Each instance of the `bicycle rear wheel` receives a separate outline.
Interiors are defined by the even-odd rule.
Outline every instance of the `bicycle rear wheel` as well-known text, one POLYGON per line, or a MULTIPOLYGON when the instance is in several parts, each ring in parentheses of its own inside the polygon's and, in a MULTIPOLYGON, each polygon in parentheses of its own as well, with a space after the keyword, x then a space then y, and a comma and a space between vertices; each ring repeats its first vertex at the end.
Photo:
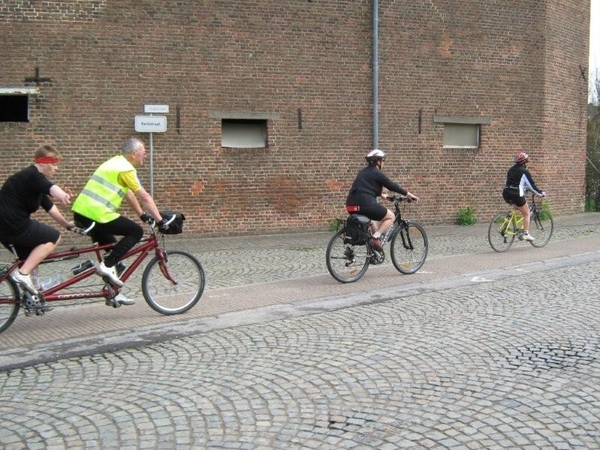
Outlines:
POLYGON ((205 273, 199 260, 189 253, 182 251, 166 251, 166 262, 155 256, 147 265, 142 276, 142 293, 149 306, 159 313, 166 315, 172 315, 184 313, 190 309, 199 301, 205 286, 205 273))
POLYGON ((505 252, 510 248, 514 241, 516 234, 515 224, 511 219, 511 214, 503 213, 495 216, 490 223, 488 231, 488 240, 493 250, 497 252, 505 252))
POLYGON ((344 227, 332 236, 327 247, 326 256, 326 264, 329 272, 333 278, 342 283, 348 283, 356 281, 362 277, 368 269, 369 263, 369 259, 367 245, 351 245, 344 242, 345 234, 345 228, 344 227))
POLYGON ((549 241, 553 233, 553 220, 551 214, 547 211, 536 211, 532 216, 530 221, 529 234, 534 237, 534 241, 530 241, 531 245, 537 248, 545 246, 549 241))
POLYGON ((20 299, 19 301, 20 291, 14 282, 8 278, 0 282, 0 333, 6 330, 13 322, 17 316, 20 306, 20 299))
POLYGON ((412 274, 418 271, 423 265, 426 259, 428 251, 428 239, 425 230, 418 222, 408 221, 406 224, 399 227, 391 239, 391 257, 393 264, 398 271, 404 274, 412 274))

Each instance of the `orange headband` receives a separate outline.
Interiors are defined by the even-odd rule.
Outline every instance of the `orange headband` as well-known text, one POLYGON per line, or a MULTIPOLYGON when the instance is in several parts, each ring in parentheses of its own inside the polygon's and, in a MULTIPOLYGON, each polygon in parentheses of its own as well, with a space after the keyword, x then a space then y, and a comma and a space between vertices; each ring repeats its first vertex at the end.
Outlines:
POLYGON ((60 161, 60 159, 55 157, 50 157, 46 156, 48 157, 39 157, 35 159, 35 163, 42 164, 58 164, 60 161))

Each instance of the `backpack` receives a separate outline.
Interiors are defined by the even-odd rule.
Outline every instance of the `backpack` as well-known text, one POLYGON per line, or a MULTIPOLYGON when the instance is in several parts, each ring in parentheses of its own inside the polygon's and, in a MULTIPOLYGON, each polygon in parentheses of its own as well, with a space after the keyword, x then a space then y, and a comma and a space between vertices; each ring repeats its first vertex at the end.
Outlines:
POLYGON ((346 221, 345 234, 344 243, 352 245, 365 245, 369 238, 369 226, 370 219, 364 215, 351 214, 346 221))

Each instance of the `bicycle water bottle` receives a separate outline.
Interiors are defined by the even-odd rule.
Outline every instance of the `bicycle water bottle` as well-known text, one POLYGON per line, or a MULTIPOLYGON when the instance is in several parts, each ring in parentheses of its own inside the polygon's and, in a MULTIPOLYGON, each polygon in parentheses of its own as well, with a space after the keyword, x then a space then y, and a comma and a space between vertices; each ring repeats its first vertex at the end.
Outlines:
POLYGON ((88 259, 77 266, 71 269, 73 274, 76 275, 94 266, 94 262, 92 260, 88 259))
POLYGON ((39 288, 42 290, 47 290, 59 284, 64 281, 61 275, 62 274, 56 274, 39 280, 39 288))
POLYGON ((395 227, 395 223, 393 223, 387 231, 383 237, 382 235, 381 242, 382 247, 387 241, 391 235, 395 227))

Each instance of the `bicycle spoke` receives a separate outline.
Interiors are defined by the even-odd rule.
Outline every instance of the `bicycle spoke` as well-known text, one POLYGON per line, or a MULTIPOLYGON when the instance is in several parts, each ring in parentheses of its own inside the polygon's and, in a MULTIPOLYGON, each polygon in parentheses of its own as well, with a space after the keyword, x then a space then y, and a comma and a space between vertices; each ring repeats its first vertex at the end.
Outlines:
POLYGON ((393 236, 391 242, 391 255, 392 261, 396 269, 404 274, 411 274, 417 272, 423 265, 426 259, 428 251, 428 240, 424 228, 417 222, 409 221, 406 226, 402 226, 393 236))
POLYGON ((504 252, 509 249, 515 240, 516 232, 515 224, 511 219, 511 214, 502 213, 495 216, 490 223, 488 230, 488 240, 493 250, 497 252, 504 252))
POLYGON ((343 229, 334 234, 328 245, 326 253, 326 262, 328 270, 334 279, 340 282, 345 283, 354 282, 363 276, 367 269, 369 264, 367 245, 361 245, 353 246, 344 242, 345 230, 343 229))
POLYGON ((530 242, 532 246, 539 248, 545 246, 549 241, 553 233, 553 220, 551 214, 547 211, 535 211, 532 215, 530 223, 529 233, 535 240, 530 242))
POLYGON ((199 300, 203 292, 205 284, 205 275, 200 262, 191 254, 181 251, 167 251, 167 262, 156 257, 151 260, 144 271, 142 278, 142 292, 148 304, 155 310, 166 315, 181 314, 192 308, 199 300))
POLYGON ((6 330, 13 322, 17 316, 20 307, 18 299, 19 297, 19 292, 15 285, 7 279, 4 279, 0 284, 0 333, 6 330))

